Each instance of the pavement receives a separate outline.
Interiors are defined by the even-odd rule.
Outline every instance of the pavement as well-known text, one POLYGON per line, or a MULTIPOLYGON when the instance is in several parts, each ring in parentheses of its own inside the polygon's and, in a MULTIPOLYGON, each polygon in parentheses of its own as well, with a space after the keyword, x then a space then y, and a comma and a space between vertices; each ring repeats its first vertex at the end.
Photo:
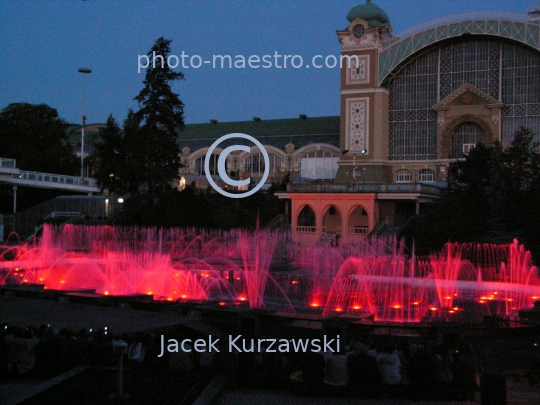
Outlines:
POLYGON ((171 312, 158 312, 137 310, 128 308, 107 307, 69 302, 64 302, 42 299, 26 298, 0 295, 0 322, 23 327, 30 326, 38 327, 43 324, 49 324, 55 329, 69 328, 77 332, 82 328, 98 330, 106 327, 115 334, 130 333, 145 331, 176 325, 187 325, 191 328, 200 330, 206 333, 216 333, 213 327, 193 315, 183 315, 171 312))

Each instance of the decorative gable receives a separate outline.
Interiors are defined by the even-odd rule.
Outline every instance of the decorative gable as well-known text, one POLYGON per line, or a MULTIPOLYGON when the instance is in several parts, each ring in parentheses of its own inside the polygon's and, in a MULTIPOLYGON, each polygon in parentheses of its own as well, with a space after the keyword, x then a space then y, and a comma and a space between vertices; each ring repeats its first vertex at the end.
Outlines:
POLYGON ((496 99, 478 89, 470 84, 465 84, 451 94, 446 97, 434 106, 433 109, 437 111, 447 109, 450 107, 484 106, 491 108, 502 108, 503 105, 496 99))

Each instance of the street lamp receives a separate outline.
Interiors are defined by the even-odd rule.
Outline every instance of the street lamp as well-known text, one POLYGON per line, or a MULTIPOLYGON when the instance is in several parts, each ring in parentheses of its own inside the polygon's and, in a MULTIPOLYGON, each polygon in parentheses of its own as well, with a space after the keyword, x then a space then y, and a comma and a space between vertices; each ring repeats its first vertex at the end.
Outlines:
POLYGON ((91 74, 91 69, 85 68, 78 68, 78 72, 83 74, 83 86, 82 109, 82 121, 81 144, 81 179, 85 178, 84 177, 84 141, 86 118, 85 112, 86 94, 86 74, 91 74))

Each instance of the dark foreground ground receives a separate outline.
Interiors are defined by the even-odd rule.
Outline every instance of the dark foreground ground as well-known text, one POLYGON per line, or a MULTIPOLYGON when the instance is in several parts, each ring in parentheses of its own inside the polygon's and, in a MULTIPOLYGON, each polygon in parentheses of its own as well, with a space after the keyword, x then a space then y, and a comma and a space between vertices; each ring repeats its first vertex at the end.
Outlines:
POLYGON ((144 405, 148 404, 173 405, 191 404, 210 381, 210 375, 202 373, 192 373, 184 375, 178 373, 149 371, 129 369, 124 374, 124 391, 127 395, 126 399, 120 401, 109 398, 110 394, 117 393, 117 383, 116 370, 94 370, 90 369, 64 383, 57 386, 21 404, 28 405, 95 405, 121 403, 127 405, 144 405))
MULTIPOLYGON (((0 381, 0 404, 89 404, 192 404, 214 376, 210 372, 192 372, 186 375, 168 370, 166 366, 158 369, 126 366, 124 377, 124 392, 130 394, 126 401, 117 401, 107 398, 116 391, 116 370, 110 365, 104 368, 90 367, 76 376, 62 382, 24 402, 16 402, 17 392, 24 392, 44 382, 43 378, 26 377, 0 381)), ((103 307, 0 295, 0 321, 12 324, 38 326, 44 323, 50 323, 58 328, 67 327, 75 328, 86 327, 102 328, 106 325, 117 333, 144 331, 170 327, 193 328, 214 334, 214 325, 208 324, 202 320, 177 313, 139 311, 131 309, 103 307)), ((540 383, 529 385, 526 375, 539 353, 540 338, 539 329, 505 330, 495 330, 471 333, 467 340, 472 343, 483 364, 484 372, 504 374, 508 385, 508 405, 540 405, 540 383)), ((218 405, 279 404, 303 405, 312 404, 372 404, 376 405, 397 404, 466 404, 471 402, 457 402, 443 399, 438 401, 424 400, 414 401, 407 398, 395 398, 383 396, 375 399, 356 395, 335 395, 328 393, 313 395, 309 392, 280 387, 270 387, 266 384, 248 383, 249 377, 241 374, 219 390, 218 405)), ((476 393, 475 401, 480 403, 480 393, 476 393)))

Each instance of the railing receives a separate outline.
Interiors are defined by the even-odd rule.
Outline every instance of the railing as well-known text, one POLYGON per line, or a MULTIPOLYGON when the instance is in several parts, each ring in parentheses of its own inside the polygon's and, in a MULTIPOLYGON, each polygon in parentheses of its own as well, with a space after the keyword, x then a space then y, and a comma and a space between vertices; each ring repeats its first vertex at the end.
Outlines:
POLYGON ((15 159, 5 158, 0 158, 0 167, 7 168, 16 168, 16 161, 15 159))
POLYGON ((287 192, 298 193, 417 193, 434 195, 439 196, 441 191, 439 187, 420 183, 393 183, 389 184, 287 184, 287 192))
POLYGON ((297 226, 297 232, 300 233, 316 233, 316 226, 297 226))
POLYGON ((363 234, 366 235, 368 234, 369 228, 368 226, 352 226, 354 227, 349 227, 349 235, 363 234))
POLYGON ((69 185, 91 187, 98 187, 96 179, 90 178, 84 178, 73 176, 53 174, 36 172, 28 171, 21 171, 17 174, 13 174, 11 178, 15 179, 31 181, 52 183, 69 185))

